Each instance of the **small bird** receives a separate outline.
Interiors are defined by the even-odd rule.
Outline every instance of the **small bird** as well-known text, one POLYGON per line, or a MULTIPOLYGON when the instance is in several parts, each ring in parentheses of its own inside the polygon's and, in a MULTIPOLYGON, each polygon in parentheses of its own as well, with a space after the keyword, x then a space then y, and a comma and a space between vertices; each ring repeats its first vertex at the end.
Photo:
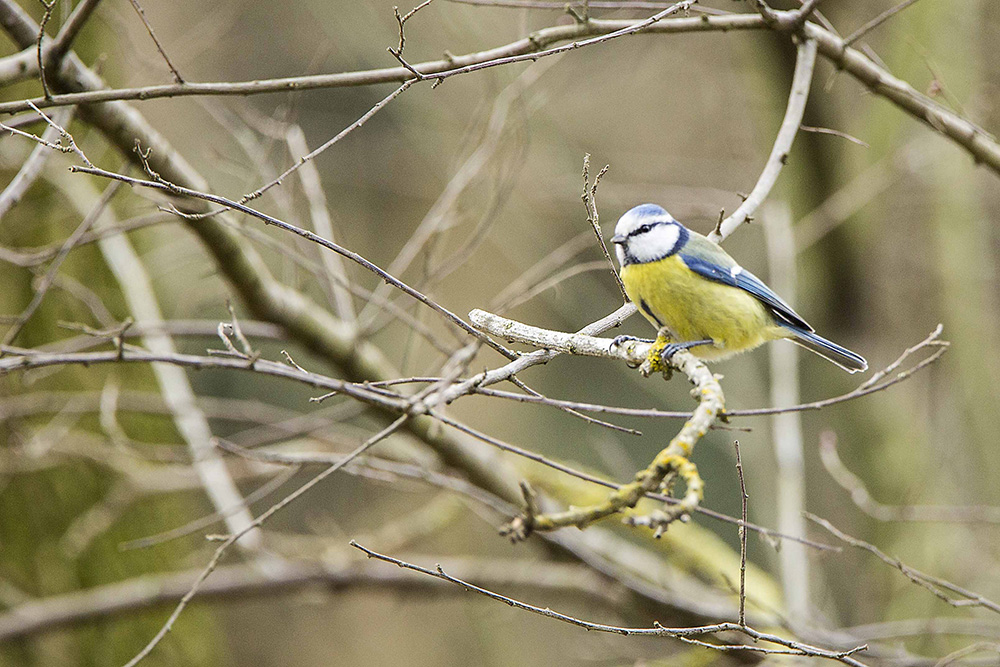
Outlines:
MULTIPOLYGON (((753 348, 771 340, 788 339, 816 353, 852 373, 867 370, 868 364, 863 357, 817 335, 809 324, 758 278, 742 267, 716 243, 684 226, 657 204, 642 204, 627 211, 619 220, 612 238, 621 267, 621 277, 629 297, 643 314, 658 330, 666 329, 672 341, 662 353, 668 359, 678 350, 691 348, 692 353, 705 360, 719 360, 753 348)), ((616 344, 631 337, 617 337, 616 344)))

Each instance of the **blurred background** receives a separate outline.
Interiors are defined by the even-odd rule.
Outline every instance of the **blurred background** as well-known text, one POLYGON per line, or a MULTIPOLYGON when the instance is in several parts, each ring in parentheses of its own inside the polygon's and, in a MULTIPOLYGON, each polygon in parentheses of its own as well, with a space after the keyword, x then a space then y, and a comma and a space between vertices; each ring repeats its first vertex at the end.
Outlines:
MULTIPOLYGON (((620 307, 622 298, 595 241, 581 198, 583 155, 591 154, 591 172, 610 164, 597 195, 606 239, 619 215, 636 203, 655 202, 704 234, 754 186, 782 120, 796 51, 786 35, 751 31, 632 36, 546 59, 414 86, 315 161, 336 240, 388 269, 428 215, 440 215, 438 230, 399 275, 460 316, 482 307, 542 327, 573 332, 620 307)), ((998 380, 1000 178, 957 146, 819 58, 803 123, 851 135, 801 132, 766 207, 724 243, 729 254, 777 288, 820 333, 866 356, 874 371, 885 367, 940 324, 951 348, 939 361, 886 391, 802 415, 778 428, 801 429, 806 509, 912 566, 993 599, 999 596, 1000 526, 978 518, 1000 503, 1000 412, 993 408, 998 380), (860 509, 820 460, 820 439, 836 440, 841 461, 884 505, 980 507, 935 521, 881 521, 860 509), (776 234, 796 274, 774 272, 765 231, 776 234)), ((215 547, 203 535, 227 530, 221 523, 149 548, 122 550, 122 544, 181 526, 213 511, 147 365, 45 369, 0 379, 0 617, 24 604, 147 575, 203 567, 215 547)), ((372 583, 336 589, 321 585, 193 603, 144 665, 476 664, 724 664, 746 660, 665 640, 602 636, 449 589, 372 583)), ((390 2, 201 2, 144 3, 145 14, 171 60, 187 81, 228 81, 391 67, 399 32, 390 2)), ((456 559, 492 570, 553 558, 533 542, 512 546, 495 531, 504 520, 411 481, 337 475, 269 522, 263 544, 277 557, 338 563, 350 560, 349 538, 426 565, 456 559)), ((208 181, 211 191, 237 200, 345 128, 393 89, 384 85, 240 97, 179 97, 134 103, 141 113, 208 181), (286 141, 300 126, 305 144, 286 141)), ((1000 2, 922 0, 863 37, 861 44, 894 74, 989 131, 1000 127, 1000 2)), ((807 616, 815 627, 845 628, 914 621, 918 630, 892 643, 934 657, 1000 634, 998 618, 985 610, 955 609, 864 551, 804 551, 807 616), (930 632, 959 617, 962 634, 930 632)), ((340 370, 250 316, 198 239, 143 191, 122 187, 109 202, 115 220, 150 222, 128 234, 166 319, 201 323, 200 335, 175 336, 177 349, 197 355, 222 345, 213 332, 231 302, 264 358, 280 360, 282 348, 306 368, 340 377, 340 370)), ((313 405, 309 388, 232 371, 186 373, 214 433, 310 451, 347 451, 377 429, 378 420, 341 398, 313 405), (318 421, 292 436, 262 428, 304 414, 318 421)), ((604 429, 548 407, 469 396, 450 406, 449 415, 500 439, 618 481, 630 480, 676 434, 680 421, 609 417, 643 436, 604 429)), ((0 220, 0 311, 8 324, 28 305, 53 253, 28 267, 10 260, 61 247, 108 184, 67 170, 76 157, 56 155, 22 201, 0 220)), ((707 486, 705 506, 736 517, 741 512, 733 440, 740 440, 752 522, 777 529, 781 520, 775 422, 755 416, 708 433, 693 455, 707 486)), ((81 335, 78 324, 102 330, 133 315, 105 256, 92 244, 73 249, 59 269, 58 279, 12 345, 30 349, 81 335)), ((437 0, 406 23, 406 59, 412 63, 492 48, 573 18, 559 10, 480 6, 437 0)), ((0 665, 119 665, 135 655, 163 623, 170 608, 154 606, 0 642, 0 665)), ((687 410, 693 406, 683 377, 664 384, 611 361, 562 357, 521 377, 546 396, 619 406, 687 410)), ((131 5, 105 2, 97 10, 73 48, 115 88, 171 82, 171 75, 131 5)), ((648 533, 605 521, 602 529, 732 599, 739 565, 737 527, 699 516, 655 545, 648 533)), ((791 403, 840 396, 864 381, 782 341, 717 365, 730 409, 769 407, 775 399, 771 356, 781 347, 798 357, 800 386, 791 403)), ((307 269, 322 261, 316 248, 247 219, 241 221, 276 277, 332 309, 330 290, 307 269)), ((371 340, 403 376, 439 375, 443 357, 410 322, 367 308, 371 340)), ((685 622, 668 609, 595 602, 584 594, 513 586, 499 591, 602 623, 644 626, 685 622)), ((802 592, 783 590, 782 550, 752 534, 748 551, 761 612, 783 613, 802 602, 802 592)), ((254 204, 285 220, 311 229, 310 201, 294 177, 254 204)), ((820 7, 841 35, 848 35, 896 2, 843 0, 820 7)), ((78 118, 68 128, 96 165, 121 172, 126 159, 78 118)), ((36 145, 6 134, 0 139, 0 183, 8 183, 36 145)), ((228 467, 244 496, 281 473, 236 459, 228 467)), ((379 291, 452 347, 441 321, 396 292, 379 291)), ((391 437, 391 455, 415 462, 430 456, 416 437, 391 437)), ((41 93, 34 79, 4 88, 3 102, 41 93)), ((305 470, 254 508, 257 514, 314 473, 305 470)), ((655 10, 590 9, 592 17, 642 18, 655 10)), ((367 292, 381 281, 352 264, 346 275, 367 292)), ((648 322, 633 316, 616 334, 652 335, 648 322)), ((482 350, 469 372, 505 363, 494 351, 482 350)), ((750 3, 714 0, 705 7, 752 13, 750 3)), ((815 524, 803 524, 810 539, 840 544, 815 524)), ((49 32, 63 20, 71 3, 57 3, 49 32)), ((0 36, 0 57, 20 50, 0 36)), ((21 2, 38 21, 44 8, 21 2)))

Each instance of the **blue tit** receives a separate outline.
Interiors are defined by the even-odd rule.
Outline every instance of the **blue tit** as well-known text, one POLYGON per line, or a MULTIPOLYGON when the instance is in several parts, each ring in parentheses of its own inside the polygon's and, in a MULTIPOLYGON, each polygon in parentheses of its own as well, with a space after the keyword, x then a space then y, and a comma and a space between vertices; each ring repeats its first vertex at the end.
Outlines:
POLYGON ((660 206, 645 203, 629 210, 618 221, 613 239, 621 268, 621 277, 629 298, 654 326, 669 333, 672 343, 664 352, 668 356, 678 349, 691 348, 692 353, 705 360, 719 360, 773 340, 788 339, 816 353, 852 373, 867 370, 867 362, 863 357, 817 335, 809 324, 758 278, 742 267, 716 243, 682 225, 660 206))

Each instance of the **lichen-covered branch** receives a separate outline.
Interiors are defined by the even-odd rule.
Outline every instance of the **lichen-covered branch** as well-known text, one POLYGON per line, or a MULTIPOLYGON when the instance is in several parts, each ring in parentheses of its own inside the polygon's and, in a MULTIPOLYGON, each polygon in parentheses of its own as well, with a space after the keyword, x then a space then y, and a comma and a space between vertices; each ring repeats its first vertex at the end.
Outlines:
MULTIPOLYGON (((656 537, 674 520, 687 518, 700 502, 703 492, 703 483, 694 464, 689 459, 695 445, 713 424, 724 407, 724 396, 718 380, 703 362, 684 349, 674 354, 670 361, 671 366, 685 375, 695 386, 692 394, 700 403, 674 438, 633 481, 612 492, 604 502, 586 507, 576 507, 561 512, 540 514, 536 511, 533 491, 526 486, 521 487, 526 505, 526 511, 502 530, 514 540, 523 540, 534 531, 547 531, 569 526, 582 527, 635 506, 647 493, 670 487, 676 478, 683 480, 687 490, 680 503, 669 505, 647 516, 629 518, 629 524, 653 527, 656 537)), ((659 357, 668 340, 662 335, 652 344, 635 341, 616 346, 610 339, 547 330, 527 325, 476 309, 469 315, 473 324, 489 334, 515 342, 530 344, 546 349, 587 356, 618 358, 634 363, 643 362, 641 370, 645 374, 660 370, 668 372, 659 357)))

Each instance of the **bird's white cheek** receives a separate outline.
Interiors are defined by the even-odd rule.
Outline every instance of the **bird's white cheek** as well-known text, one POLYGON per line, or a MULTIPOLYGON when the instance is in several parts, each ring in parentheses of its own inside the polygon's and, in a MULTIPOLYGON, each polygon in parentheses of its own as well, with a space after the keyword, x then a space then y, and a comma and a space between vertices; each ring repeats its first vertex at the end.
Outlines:
POLYGON ((619 267, 624 267, 625 263, 625 250, 621 244, 616 244, 615 247, 616 254, 619 262, 619 267))
POLYGON ((630 252, 637 262, 642 263, 660 260, 673 252, 679 238, 679 229, 677 225, 658 225, 648 232, 640 235, 630 242, 630 252))

